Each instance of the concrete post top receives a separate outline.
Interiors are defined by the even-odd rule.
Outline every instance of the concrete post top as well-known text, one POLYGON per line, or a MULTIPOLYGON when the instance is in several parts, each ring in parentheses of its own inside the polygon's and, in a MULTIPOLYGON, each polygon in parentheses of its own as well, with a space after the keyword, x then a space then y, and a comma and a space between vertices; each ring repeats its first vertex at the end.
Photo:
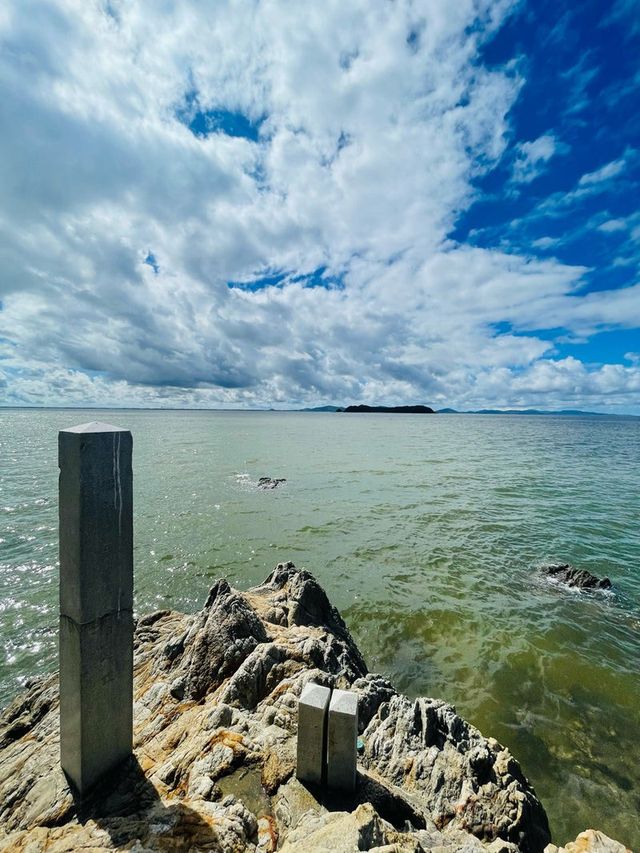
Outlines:
POLYGON ((62 433, 82 434, 99 433, 129 433, 127 429, 101 422, 91 422, 68 428, 60 431, 62 433))
POLYGON ((299 702, 304 705, 315 707, 321 709, 325 709, 329 701, 330 693, 329 688, 313 683, 309 682, 304 688, 301 694, 299 702))
POLYGON ((330 713, 346 714, 351 716, 357 714, 358 706, 358 696, 355 692, 342 690, 338 689, 334 689, 332 695, 330 705, 330 713))

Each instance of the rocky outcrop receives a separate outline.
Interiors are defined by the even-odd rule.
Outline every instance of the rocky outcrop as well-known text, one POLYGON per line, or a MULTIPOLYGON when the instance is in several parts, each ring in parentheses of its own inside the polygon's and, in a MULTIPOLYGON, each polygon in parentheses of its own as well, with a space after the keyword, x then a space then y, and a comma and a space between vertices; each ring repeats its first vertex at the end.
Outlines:
POLYGON ((542 573, 558 582, 562 583, 568 587, 584 590, 609 590, 612 586, 611 581, 606 577, 601 579, 595 576, 585 569, 579 569, 568 564, 543 566, 542 573))
POLYGON ((134 713, 134 756, 105 780, 85 802, 76 801, 59 766, 58 699, 56 677, 37 681, 0 716, 0 849, 32 853, 83 849, 147 851, 347 851, 373 849, 380 851, 520 851, 540 853, 550 839, 545 811, 510 752, 459 717, 452 706, 432 699, 411 700, 397 693, 385 678, 370 673, 345 624, 314 577, 288 563, 279 565, 261 586, 242 594, 222 580, 213 585, 202 611, 190 616, 164 610, 138 619, 135 636, 134 713), (298 697, 307 681, 354 690, 359 694, 360 726, 364 749, 359 758, 357 792, 352 796, 334 796, 307 789, 294 778, 298 697))
POLYGON ((286 483, 286 478, 282 478, 260 477, 258 481, 258 488, 265 490, 271 490, 277 488, 281 484, 286 483))

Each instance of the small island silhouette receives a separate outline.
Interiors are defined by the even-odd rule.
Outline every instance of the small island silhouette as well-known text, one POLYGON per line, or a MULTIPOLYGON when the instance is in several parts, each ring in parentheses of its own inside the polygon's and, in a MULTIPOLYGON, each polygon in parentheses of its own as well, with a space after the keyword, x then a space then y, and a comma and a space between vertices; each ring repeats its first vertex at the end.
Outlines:
POLYGON ((416 414, 435 414, 435 411, 430 407, 422 405, 414 405, 396 406, 392 407, 386 406, 351 405, 344 408, 342 412, 349 413, 393 413, 416 414))

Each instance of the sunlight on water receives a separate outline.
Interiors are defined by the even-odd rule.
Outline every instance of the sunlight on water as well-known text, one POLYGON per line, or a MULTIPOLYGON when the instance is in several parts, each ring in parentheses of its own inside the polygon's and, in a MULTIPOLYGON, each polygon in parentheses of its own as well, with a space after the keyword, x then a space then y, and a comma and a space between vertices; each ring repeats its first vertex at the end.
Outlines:
POLYGON ((546 805, 556 841, 565 841, 592 825, 632 846, 640 846, 640 531, 638 521, 640 419, 533 417, 334 415, 256 413, 23 411, 0 410, 0 623, 3 639, 0 672, 3 705, 30 676, 55 668, 57 608, 57 430, 90 420, 110 420, 134 432, 134 464, 136 608, 139 613, 163 607, 192 611, 201 606, 213 581, 223 575, 243 589, 262 580, 277 561, 290 559, 314 572, 344 616, 372 668, 389 676, 404 693, 444 697, 477 726, 510 747, 546 805), (574 594, 539 577, 538 565, 562 559, 613 579, 615 594, 574 594), (272 492, 256 489, 259 476, 287 477, 287 483, 272 492))

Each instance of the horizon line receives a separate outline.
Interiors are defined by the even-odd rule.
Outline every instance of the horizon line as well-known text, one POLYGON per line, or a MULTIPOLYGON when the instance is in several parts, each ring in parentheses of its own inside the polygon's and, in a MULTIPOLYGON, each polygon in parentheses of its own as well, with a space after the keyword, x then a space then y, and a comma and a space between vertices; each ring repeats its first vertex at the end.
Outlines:
MULTIPOLYGON (((151 406, 117 406, 81 405, 74 406, 56 405, 22 405, 0 404, 0 410, 97 411, 171 411, 257 413, 337 414, 343 411, 317 411, 325 406, 297 408, 223 408, 201 407, 151 406)), ((538 409, 533 407, 498 409, 500 408, 490 408, 470 410, 452 410, 450 406, 443 409, 434 409, 433 414, 455 414, 466 415, 470 414, 497 415, 513 414, 522 415, 550 415, 581 416, 625 417, 640 418, 640 414, 611 412, 610 411, 600 412, 576 409, 538 409)), ((346 406, 335 406, 339 410, 346 408, 346 406)), ((425 405, 423 404, 401 404, 405 405, 425 405)), ((372 404, 356 404, 360 405, 374 405, 372 404)))

